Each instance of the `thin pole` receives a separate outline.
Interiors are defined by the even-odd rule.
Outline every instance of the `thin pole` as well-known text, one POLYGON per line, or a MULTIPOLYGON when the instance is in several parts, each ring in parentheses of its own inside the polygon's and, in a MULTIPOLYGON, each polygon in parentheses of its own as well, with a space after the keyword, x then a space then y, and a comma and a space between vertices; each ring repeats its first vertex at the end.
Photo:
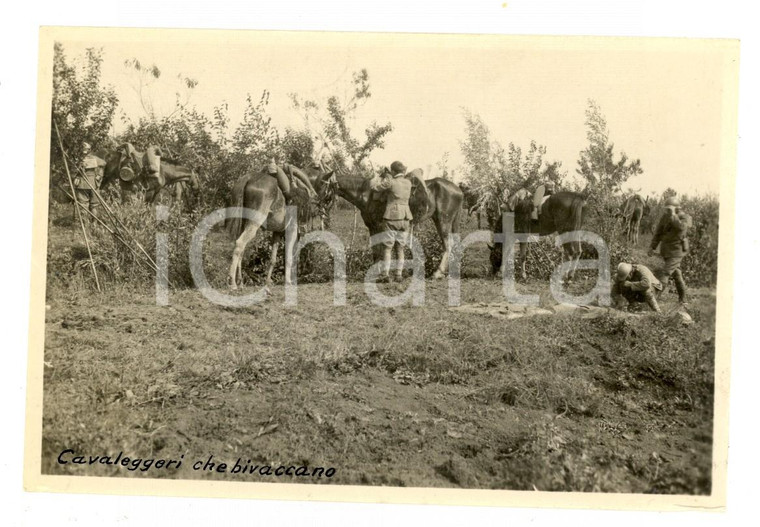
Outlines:
MULTIPOLYGON (((133 235, 129 231, 110 208, 97 190, 90 185, 90 189, 95 193, 101 204, 114 222, 115 226, 120 229, 130 238, 153 265, 158 269, 158 266, 152 258, 133 235)), ((172 285, 167 276, 165 276, 169 285, 172 285)))
POLYGON ((75 200, 76 205, 87 213, 127 248, 135 256, 137 260, 145 263, 152 271, 157 271, 158 269, 152 266, 152 264, 143 258, 143 256, 138 253, 116 232, 107 225, 98 217, 82 205, 76 201, 75 197, 68 193, 65 189, 61 188, 61 189, 66 195, 75 200))
MULTIPOLYGON (((98 292, 102 292, 92 254, 88 238, 81 213, 77 205, 75 208, 80 225, 84 238, 90 262, 98 292)), ((76 193, 68 166, 65 149, 64 149, 57 123, 53 120, 60 148, 63 154, 63 159, 65 168, 72 193, 74 197, 74 201, 79 206, 79 204, 76 198, 76 193)))

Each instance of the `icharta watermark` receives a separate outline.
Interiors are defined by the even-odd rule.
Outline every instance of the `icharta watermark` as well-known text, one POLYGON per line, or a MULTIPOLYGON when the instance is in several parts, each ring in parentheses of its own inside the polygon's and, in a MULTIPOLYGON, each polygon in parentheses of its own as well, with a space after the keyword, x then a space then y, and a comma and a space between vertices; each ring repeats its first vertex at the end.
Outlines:
MULTIPOLYGON (((555 267, 549 283, 549 289, 556 302, 564 304, 609 306, 611 302, 610 288, 611 284, 609 248, 601 236, 588 231, 577 230, 555 236, 555 245, 559 247, 569 243, 586 243, 595 249, 598 258, 564 261, 555 267), (565 290, 564 276, 579 269, 596 270, 596 282, 588 292, 581 295, 572 295, 565 290)), ((501 234, 482 229, 469 233, 462 239, 459 234, 449 234, 448 277, 448 305, 452 307, 460 305, 462 259, 466 248, 476 243, 502 244, 502 264, 501 271, 502 291, 508 303, 537 306, 539 302, 538 295, 524 295, 517 292, 514 263, 515 244, 536 242, 540 238, 535 234, 514 233, 514 213, 505 212, 502 217, 503 227, 501 234)), ((333 305, 338 306, 346 305, 346 251, 342 240, 334 233, 322 230, 313 230, 298 237, 297 208, 289 205, 286 212, 285 247, 285 305, 295 306, 298 302, 298 260, 301 252, 307 245, 317 243, 326 245, 333 258, 333 305)), ((216 304, 227 307, 246 307, 264 302, 268 297, 268 289, 264 287, 246 295, 231 295, 217 289, 210 284, 203 268, 203 249, 205 241, 212 228, 230 218, 240 218, 258 223, 265 231, 267 218, 259 212, 248 208, 230 207, 215 210, 202 218, 193 232, 188 257, 194 283, 205 298, 216 304)), ((379 307, 393 307, 408 304, 421 307, 425 303, 424 250, 418 239, 410 232, 406 243, 413 257, 403 262, 403 268, 412 270, 411 280, 404 291, 394 295, 383 293, 376 283, 382 271, 382 262, 377 262, 370 266, 364 277, 364 290, 370 301, 379 307)), ((169 263, 168 236, 164 233, 158 233, 156 239, 156 301, 158 305, 169 305, 168 267, 169 263)), ((157 218, 165 221, 168 217, 168 207, 157 206, 157 218)), ((370 247, 382 244, 384 238, 381 233, 370 237, 370 247)))

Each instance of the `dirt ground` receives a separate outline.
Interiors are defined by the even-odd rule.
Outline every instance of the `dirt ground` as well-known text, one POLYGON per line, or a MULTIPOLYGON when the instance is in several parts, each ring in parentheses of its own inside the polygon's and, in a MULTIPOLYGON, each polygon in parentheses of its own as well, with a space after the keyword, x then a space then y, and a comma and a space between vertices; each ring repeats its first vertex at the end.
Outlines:
MULTIPOLYGON (((278 284, 266 304, 236 309, 214 305, 195 290, 172 291, 169 306, 157 306, 152 288, 126 288, 98 294, 90 290, 47 290, 42 456, 42 473, 157 478, 193 478, 308 483, 535 490, 710 494, 711 478, 715 297, 711 290, 693 290, 689 311, 695 323, 684 326, 676 317, 642 314, 586 320, 570 316, 533 317, 509 321, 449 310, 446 281, 426 282, 426 305, 383 308, 371 304, 360 283, 348 283, 346 306, 332 306, 332 283, 300 285, 298 306, 284 306, 284 288, 278 284), (181 466, 129 470, 132 465, 103 464, 102 455, 113 461, 120 454, 134 460, 182 460, 181 466), (271 475, 263 467, 307 467, 297 475, 271 475), (235 464, 258 467, 256 474, 230 473, 235 464), (216 470, 193 469, 195 461, 206 463, 211 455, 216 470), (330 475, 310 473, 316 468, 334 469, 330 475), (85 455, 85 464, 74 464, 75 455, 85 455)), ((486 277, 463 280, 461 303, 504 302, 499 281, 486 277)), ((519 291, 540 294, 542 307, 554 304, 545 282, 521 283, 519 291)), ((676 294, 664 294, 664 311, 675 309, 676 294)), ((382 290, 395 294, 395 284, 382 290)))

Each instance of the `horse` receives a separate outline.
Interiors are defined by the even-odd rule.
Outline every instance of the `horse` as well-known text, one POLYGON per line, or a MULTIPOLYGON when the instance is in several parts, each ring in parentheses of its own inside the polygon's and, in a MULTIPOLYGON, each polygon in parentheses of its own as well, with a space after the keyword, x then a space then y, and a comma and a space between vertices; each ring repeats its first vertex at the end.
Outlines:
POLYGON ((192 169, 180 164, 175 161, 162 158, 160 162, 160 171, 156 173, 145 175, 145 183, 147 187, 146 196, 147 203, 154 203, 161 189, 166 188, 172 188, 174 191, 174 199, 175 203, 185 203, 190 209, 197 202, 200 192, 200 183, 197 173, 192 169), (188 196, 188 189, 190 192, 190 197, 183 201, 183 196, 188 196))
POLYGON ((638 244, 641 220, 650 213, 651 208, 648 202, 648 197, 645 199, 638 194, 634 194, 624 201, 620 209, 619 216, 622 218, 626 239, 629 243, 638 244))
MULTIPOLYGON (((461 189, 455 184, 443 178, 423 179, 421 169, 413 169, 406 177, 412 181, 412 191, 409 202, 413 217, 412 228, 431 218, 444 246, 444 251, 439 266, 434 275, 436 279, 442 278, 448 270, 448 261, 451 249, 449 233, 459 233, 459 220, 464 197, 461 189)), ((373 191, 370 187, 370 179, 362 176, 338 174, 332 172, 316 177, 314 185, 320 200, 328 200, 331 194, 336 194, 355 206, 359 211, 371 237, 384 230, 383 216, 385 211, 385 199, 382 193, 373 191)), ((389 173, 387 167, 382 170, 381 174, 389 173)), ((379 251, 375 250, 375 257, 379 258, 379 251)))
MULTIPOLYGON (((272 233, 270 249, 270 260, 266 275, 266 285, 267 291, 272 282, 271 277, 277 257, 278 244, 283 238, 290 221, 286 214, 286 201, 276 179, 262 171, 242 176, 233 186, 229 206, 233 207, 249 209, 257 213, 258 218, 255 220, 227 215, 226 226, 229 234, 236 240, 228 275, 228 286, 233 290, 238 289, 238 278, 242 283, 242 257, 246 247, 255 237, 259 229, 264 229, 272 233)), ((307 190, 295 187, 291 191, 294 198, 294 203, 298 208, 297 223, 303 224, 311 214, 310 199, 307 190)), ((286 247, 285 280, 287 284, 292 283, 290 262, 286 260, 292 253, 296 240, 285 239, 291 245, 286 247)), ((291 167, 292 170, 300 170, 295 167, 291 167)))
MULTIPOLYGON (((541 206, 537 221, 531 217, 536 206, 531 193, 525 189, 520 189, 507 200, 507 210, 515 213, 514 224, 514 232, 522 234, 537 234, 541 236, 564 233, 581 230, 584 218, 584 208, 586 204, 586 197, 579 193, 564 191, 558 192, 548 197, 541 206)), ((563 244, 563 261, 570 261, 572 266, 564 278, 566 283, 573 281, 582 250, 580 241, 571 241, 563 244)), ((494 274, 498 273, 502 266, 502 242, 497 242, 490 246, 491 250, 491 263, 494 274)), ((521 276, 524 280, 527 276, 525 268, 528 242, 520 242, 521 276)), ((494 224, 494 232, 502 233, 501 217, 494 224)))
POLYGON ((131 143, 123 143, 114 150, 105 154, 106 165, 99 189, 103 190, 114 181, 119 181, 122 202, 126 203, 132 199, 139 188, 146 188, 145 199, 147 203, 154 203, 161 189, 171 187, 175 190, 175 197, 181 197, 186 188, 190 188, 197 195, 200 188, 199 180, 195 171, 182 165, 175 161, 162 158, 162 152, 159 147, 152 145, 143 152, 137 151, 131 143))
POLYGON ((464 205, 467 210, 468 216, 469 217, 476 213, 478 229, 480 229, 481 225, 482 209, 478 202, 478 193, 468 185, 464 183, 460 183, 458 187, 462 190, 464 198, 464 205))

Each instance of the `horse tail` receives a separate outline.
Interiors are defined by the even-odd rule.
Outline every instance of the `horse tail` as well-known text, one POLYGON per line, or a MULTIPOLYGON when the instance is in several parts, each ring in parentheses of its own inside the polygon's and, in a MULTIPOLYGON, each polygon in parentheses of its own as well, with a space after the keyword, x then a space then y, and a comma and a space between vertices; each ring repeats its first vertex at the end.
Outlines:
MULTIPOLYGON (((238 179, 232 188, 232 191, 229 203, 229 207, 238 208, 242 208, 244 205, 245 190, 247 183, 251 180, 251 175, 245 175, 238 179)), ((225 226, 229 234, 233 239, 237 239, 243 231, 244 225, 244 218, 239 215, 230 216, 229 211, 225 222, 225 226)))
POLYGON ((571 204, 570 211, 570 217, 572 226, 574 231, 578 231, 582 230, 584 211, 584 209, 587 203, 585 199, 581 196, 576 196, 573 200, 571 204))

